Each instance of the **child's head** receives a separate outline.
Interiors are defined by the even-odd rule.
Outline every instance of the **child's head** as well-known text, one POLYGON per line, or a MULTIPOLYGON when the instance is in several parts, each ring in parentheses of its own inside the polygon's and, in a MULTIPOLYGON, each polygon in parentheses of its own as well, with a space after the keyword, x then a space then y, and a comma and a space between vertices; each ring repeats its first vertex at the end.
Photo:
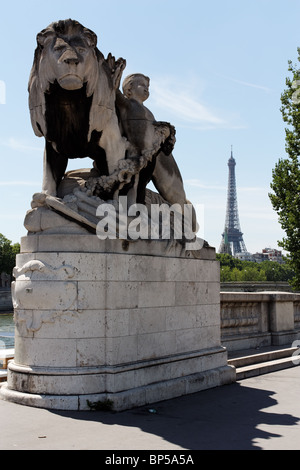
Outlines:
POLYGON ((128 98, 137 97, 136 94, 139 93, 139 98, 143 101, 148 98, 149 94, 148 88, 149 88, 150 81, 149 77, 139 73, 135 73, 137 74, 132 74, 128 76, 124 79, 122 87, 124 95, 128 98), (138 91, 142 89, 144 91, 138 91))

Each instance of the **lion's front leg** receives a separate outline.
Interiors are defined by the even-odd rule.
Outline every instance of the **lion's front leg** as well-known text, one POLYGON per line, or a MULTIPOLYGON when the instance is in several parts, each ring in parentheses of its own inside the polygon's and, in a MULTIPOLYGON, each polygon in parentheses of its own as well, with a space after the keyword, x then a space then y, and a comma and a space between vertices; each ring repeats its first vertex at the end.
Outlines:
POLYGON ((56 196, 56 184, 50 165, 49 161, 47 159, 47 152, 46 147, 44 151, 43 171, 42 192, 49 195, 56 196))
POLYGON ((50 143, 46 141, 46 145, 44 153, 43 176, 42 192, 48 195, 55 196, 57 195, 57 189, 65 173, 67 167, 68 159, 55 151, 50 143))

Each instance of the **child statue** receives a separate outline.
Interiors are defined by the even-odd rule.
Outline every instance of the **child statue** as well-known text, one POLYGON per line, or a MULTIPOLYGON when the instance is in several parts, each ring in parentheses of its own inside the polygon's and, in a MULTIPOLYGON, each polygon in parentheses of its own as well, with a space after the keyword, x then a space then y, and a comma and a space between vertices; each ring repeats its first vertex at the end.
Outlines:
MULTIPOLYGON (((153 154, 151 161, 148 164, 135 179, 134 185, 128 194, 134 202, 144 203, 146 186, 151 179, 161 196, 171 205, 175 204, 179 204, 183 210, 185 205, 190 203, 186 197, 181 174, 172 153, 175 143, 175 128, 167 122, 157 121, 151 111, 143 104, 149 97, 149 90, 150 78, 140 73, 127 76, 124 80, 122 85, 123 93, 117 89, 116 98, 116 103, 117 111, 121 124, 121 132, 126 137, 129 142, 127 157, 133 157, 152 152, 153 154)), ((196 223, 194 209, 193 210, 193 226, 195 229, 196 223)))
POLYGON ((128 146, 126 154, 126 158, 139 158, 143 155, 146 159, 146 165, 135 178, 132 191, 128 196, 131 202, 144 203, 145 193, 145 189, 152 177, 156 162, 157 156, 162 150, 166 156, 172 152, 175 141, 175 128, 166 122, 156 121, 152 113, 143 103, 149 96, 149 78, 142 74, 134 74, 125 78, 123 85, 123 95, 119 89, 116 95, 116 105, 118 114, 120 119, 122 134, 128 139, 128 146))

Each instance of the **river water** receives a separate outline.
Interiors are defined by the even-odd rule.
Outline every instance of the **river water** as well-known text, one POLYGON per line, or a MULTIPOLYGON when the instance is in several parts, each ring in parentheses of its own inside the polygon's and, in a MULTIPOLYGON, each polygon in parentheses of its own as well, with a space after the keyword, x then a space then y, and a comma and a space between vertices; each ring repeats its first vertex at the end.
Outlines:
POLYGON ((13 313, 7 312, 4 313, 0 313, 0 349, 14 348, 15 343, 14 324, 13 317, 13 313))

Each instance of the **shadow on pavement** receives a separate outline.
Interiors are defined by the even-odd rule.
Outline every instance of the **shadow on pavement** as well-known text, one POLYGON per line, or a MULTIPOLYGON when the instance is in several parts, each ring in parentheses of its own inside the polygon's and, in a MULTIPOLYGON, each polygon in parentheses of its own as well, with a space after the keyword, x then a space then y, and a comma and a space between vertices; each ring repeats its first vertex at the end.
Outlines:
MULTIPOLYGON (((259 439, 281 438, 280 434, 259 430, 258 426, 264 424, 275 426, 295 426, 300 419, 289 414, 282 414, 268 411, 268 408, 275 406, 277 402, 273 397, 274 391, 256 389, 236 383, 212 389, 170 400, 118 413, 97 411, 67 412, 53 412, 62 416, 78 420, 93 421, 108 425, 115 425, 140 428, 143 432, 159 436, 166 441, 189 450, 252 450, 261 448, 255 441, 259 439)), ((120 451, 122 448, 122 442, 120 442, 120 451)))

